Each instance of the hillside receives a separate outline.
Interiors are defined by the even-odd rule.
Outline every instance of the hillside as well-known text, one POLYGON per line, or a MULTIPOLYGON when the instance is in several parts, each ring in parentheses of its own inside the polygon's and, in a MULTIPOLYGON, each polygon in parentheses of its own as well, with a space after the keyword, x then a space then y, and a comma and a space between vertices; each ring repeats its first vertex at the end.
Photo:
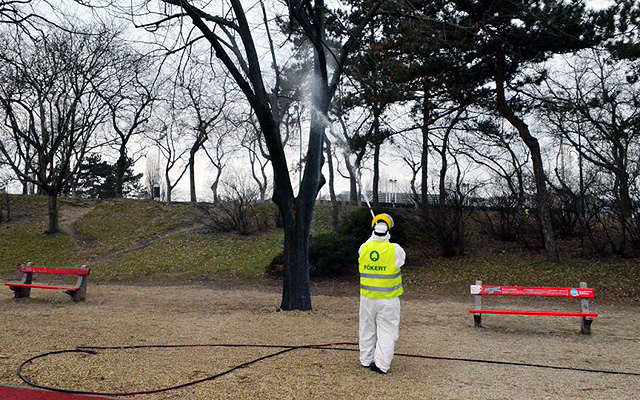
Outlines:
POLYGON ((206 209, 211 205, 180 203, 168 204, 147 200, 116 199, 98 200, 60 198, 60 233, 49 236, 44 234, 47 220, 45 196, 11 196, 11 220, 0 223, 0 275, 11 275, 17 264, 29 262, 39 265, 88 265, 92 268, 91 279, 95 281, 140 281, 158 279, 180 283, 222 278, 237 278, 253 281, 261 278, 264 270, 281 246, 281 232, 273 230, 250 236, 243 236, 211 232, 206 209))
MULTIPOLYGON (((266 275, 264 270, 282 249, 282 231, 275 227, 275 212, 272 204, 264 205, 265 228, 253 235, 224 234, 215 231, 210 217, 214 206, 209 204, 163 203, 146 200, 114 199, 106 200, 60 199, 60 234, 45 236, 47 198, 40 196, 9 196, 10 220, 6 218, 6 200, 2 202, 0 225, 0 278, 15 279, 17 264, 29 262, 42 265, 90 265, 92 282, 121 282, 147 284, 161 283, 168 284, 223 282, 242 284, 280 286, 279 278, 266 275)), ((447 259, 439 257, 428 243, 418 243, 407 246, 408 259, 403 274, 408 297, 423 297, 437 295, 467 296, 469 285, 480 279, 489 284, 540 286, 572 286, 583 280, 596 289, 602 301, 640 302, 640 276, 638 272, 638 260, 613 257, 565 256, 559 265, 548 264, 541 253, 523 249, 517 244, 492 241, 475 232, 471 238, 474 244, 465 256, 447 259)), ((357 278, 351 276, 339 279, 313 279, 314 289, 332 293, 351 292, 357 278)), ((329 233, 330 209, 329 205, 317 205, 313 232, 329 233)), ((566 249, 572 242, 561 243, 566 249)))

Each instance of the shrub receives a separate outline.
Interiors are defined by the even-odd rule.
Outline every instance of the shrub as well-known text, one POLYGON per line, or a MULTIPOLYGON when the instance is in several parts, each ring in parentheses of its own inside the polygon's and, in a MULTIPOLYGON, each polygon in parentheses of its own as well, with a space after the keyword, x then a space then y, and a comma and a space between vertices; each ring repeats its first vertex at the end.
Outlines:
MULTIPOLYGON (((371 236, 371 214, 367 208, 359 208, 343 218, 337 231, 315 235, 310 238, 309 253, 309 259, 310 277, 336 277, 358 275, 358 248, 371 236)), ((395 226, 392 231, 393 241, 401 243, 409 242, 408 238, 411 224, 409 222, 408 213, 404 210, 392 209, 381 211, 390 214, 394 218, 395 226)), ((283 272, 284 256, 281 252, 266 269, 267 274, 282 276, 283 272)))
POLYGON ((225 183, 226 190, 229 194, 223 197, 221 202, 214 203, 213 207, 200 207, 205 216, 204 222, 211 231, 227 233, 237 233, 241 235, 249 235, 270 229, 272 223, 275 219, 274 207, 270 202, 258 201, 258 191, 249 184, 241 182, 243 180, 241 180, 225 183))
MULTIPOLYGON (((352 239, 342 235, 334 233, 324 233, 310 238, 309 251, 309 273, 311 277, 337 277, 357 274, 357 254, 360 243, 352 239)), ((284 276, 284 255, 281 251, 266 268, 266 272, 271 275, 280 276, 284 276)))
POLYGON ((330 233, 312 237, 309 250, 310 275, 314 277, 326 277, 355 276, 357 273, 357 259, 360 242, 354 240, 345 236, 330 233))

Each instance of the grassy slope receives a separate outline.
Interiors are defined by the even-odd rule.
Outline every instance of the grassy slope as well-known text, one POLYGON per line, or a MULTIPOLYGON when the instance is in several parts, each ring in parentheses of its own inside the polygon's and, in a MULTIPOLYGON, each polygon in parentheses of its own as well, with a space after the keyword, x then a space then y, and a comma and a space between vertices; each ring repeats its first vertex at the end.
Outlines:
POLYGON ((536 254, 526 256, 518 255, 468 256, 454 259, 433 259, 423 266, 408 265, 403 274, 408 290, 416 289, 429 291, 438 294, 467 294, 470 286, 477 280, 482 280, 484 284, 492 285, 577 287, 580 281, 584 281, 596 289, 597 297, 605 301, 620 300, 631 301, 637 304, 640 300, 640 277, 638 273, 637 260, 622 260, 618 259, 598 260, 579 258, 565 260, 557 265, 547 263, 542 255, 536 254))
POLYGON ((99 279, 126 280, 152 276, 170 276, 181 281, 195 281, 213 279, 240 278, 254 281, 262 277, 264 268, 281 248, 280 234, 276 232, 247 237, 217 234, 205 234, 196 232, 176 235, 159 240, 140 250, 128 253, 95 272, 99 279))
POLYGON ((97 201, 61 199, 60 204, 61 221, 75 214, 81 216, 74 225, 76 240, 64 232, 51 236, 45 235, 47 198, 36 196, 11 196, 12 220, 0 224, 0 276, 14 277, 16 265, 27 262, 43 265, 74 265, 87 264, 92 268, 91 279, 98 281, 129 281, 156 278, 178 282, 225 278, 260 279, 263 275, 264 268, 281 249, 282 233, 276 230, 248 237, 207 232, 201 225, 202 214, 197 206, 181 203, 166 204, 150 201, 137 201, 124 199, 97 201))
MULTIPOLYGON (((202 222, 201 207, 183 203, 165 204, 149 201, 117 200, 94 201, 62 199, 60 203, 62 220, 74 215, 78 218, 74 239, 63 232, 53 236, 43 235, 46 225, 46 198, 37 196, 11 196, 12 221, 0 223, 0 274, 6 279, 15 277, 15 265, 28 261, 46 265, 77 265, 85 263, 92 267, 92 281, 132 281, 193 282, 220 279, 240 279, 244 281, 259 282, 264 279, 263 269, 282 248, 282 232, 276 229, 248 237, 207 232, 193 225, 202 222)), ((416 295, 438 294, 447 295, 467 295, 469 285, 479 279, 488 284, 539 286, 571 286, 585 280, 597 290, 598 297, 607 301, 621 299, 638 303, 640 299, 640 278, 636 261, 613 258, 565 257, 560 265, 547 264, 542 254, 524 251, 516 245, 498 243, 478 244, 487 238, 475 237, 471 249, 480 249, 462 257, 444 259, 436 256, 432 246, 420 245, 407 248, 408 260, 403 274, 407 291, 416 295)), ((330 230, 330 206, 321 205, 316 208, 313 232, 318 233, 330 230)))
POLYGON ((11 220, 6 222, 6 209, 4 205, 2 209, 3 221, 0 225, 0 272, 5 274, 15 270, 15 266, 21 263, 32 262, 36 264, 61 265, 76 264, 79 260, 76 256, 76 252, 72 240, 65 234, 49 236, 44 234, 48 224, 47 215, 47 198, 42 196, 11 196, 10 204, 11 220))

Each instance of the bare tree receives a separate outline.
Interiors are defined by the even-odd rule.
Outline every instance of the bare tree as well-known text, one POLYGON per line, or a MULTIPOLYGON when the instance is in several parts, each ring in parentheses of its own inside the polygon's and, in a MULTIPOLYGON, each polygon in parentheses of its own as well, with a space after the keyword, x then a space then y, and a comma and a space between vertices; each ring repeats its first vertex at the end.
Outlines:
POLYGON ((110 81, 109 66, 119 34, 110 28, 102 27, 79 34, 57 31, 47 32, 35 40, 28 36, 16 37, 5 37, 0 50, 2 61, 0 104, 5 124, 0 142, 0 151, 8 161, 14 173, 23 180, 34 183, 42 194, 49 196, 49 222, 47 232, 53 235, 58 229, 57 197, 74 178, 96 130, 103 122, 106 116, 104 104, 96 93, 96 88, 110 81))
MULTIPOLYGON (((190 202, 197 202, 195 176, 195 166, 197 153, 204 148, 213 132, 217 128, 227 102, 226 76, 217 76, 209 70, 210 66, 193 58, 182 68, 177 77, 176 88, 177 94, 174 98, 172 106, 181 113, 181 117, 188 126, 188 130, 191 132, 188 164, 189 168, 190 202)), ((216 135, 218 139, 215 144, 215 151, 217 164, 207 151, 207 155, 218 171, 215 181, 217 186, 222 169, 220 162, 224 153, 222 146, 221 135, 216 135)))
MULTIPOLYGON (((520 140, 516 131, 509 126, 505 127, 504 119, 489 114, 479 114, 466 121, 465 127, 469 134, 460 144, 458 150, 474 163, 476 167, 484 171, 487 177, 484 189, 486 193, 483 206, 489 206, 485 210, 484 221, 488 226, 488 230, 498 239, 506 241, 520 241, 528 247, 527 229, 533 220, 541 234, 537 237, 542 238, 540 222, 535 213, 532 214, 528 211, 536 205, 533 201, 535 191, 532 174, 528 166, 530 162, 529 153, 524 143, 520 140), (498 213, 497 225, 492 215, 494 209, 498 213)), ((544 246, 541 238, 540 244, 544 246)))
POLYGON ((139 137, 149 122, 154 103, 158 100, 158 69, 155 70, 150 57, 140 55, 135 53, 132 48, 123 45, 118 50, 111 67, 113 71, 111 84, 100 89, 99 93, 109 109, 111 124, 115 135, 107 134, 106 142, 112 147, 116 148, 118 156, 116 163, 116 197, 122 197, 125 172, 143 155, 142 149, 132 153, 130 148, 132 141, 139 137))
POLYGON ((186 128, 184 124, 179 122, 177 115, 170 107, 167 113, 171 118, 155 121, 157 128, 151 131, 145 133, 145 135, 153 144, 158 150, 159 163, 162 163, 161 174, 163 178, 164 200, 168 202, 172 202, 172 195, 174 190, 187 171, 189 166, 188 161, 184 159, 189 152, 190 146, 186 145, 184 140, 186 128))
POLYGON ((400 134, 401 139, 394 143, 397 151, 396 158, 406 165, 411 171, 411 177, 409 186, 411 193, 411 197, 416 204, 420 204, 421 197, 417 187, 417 180, 418 176, 421 172, 422 167, 421 158, 421 152, 416 151, 422 149, 421 141, 416 140, 413 134, 400 134))
POLYGON ((637 106, 640 102, 640 86, 628 62, 614 60, 606 54, 594 50, 583 53, 572 61, 568 59, 568 72, 558 77, 551 76, 545 82, 544 91, 536 94, 544 106, 542 116, 553 128, 553 133, 574 149, 578 156, 610 175, 618 219, 621 227, 620 252, 627 256, 636 256, 640 250, 640 227, 637 222, 640 211, 633 201, 632 192, 637 189, 640 166, 638 159, 640 152, 640 132, 637 128, 640 120, 640 110, 637 106))
MULTIPOLYGON (((231 160, 238 147, 229 143, 232 136, 228 133, 234 129, 234 125, 225 117, 224 123, 218 124, 215 130, 209 134, 209 146, 205 146, 204 149, 206 155, 215 170, 215 176, 210 187, 212 191, 214 203, 218 203, 220 199, 219 192, 219 187, 223 171, 231 160)), ((263 194, 261 187, 256 191, 263 194)))
POLYGON ((456 132, 467 111, 465 106, 460 106, 452 116, 442 120, 442 125, 439 130, 432 127, 429 134, 430 146, 439 157, 438 202, 437 212, 432 211, 423 203, 423 209, 427 224, 427 232, 438 241, 443 255, 449 257, 462 254, 464 244, 463 217, 463 197, 467 193, 461 190, 463 176, 461 172, 460 161, 452 144, 456 132), (451 179, 450 162, 454 162, 455 170, 454 179, 451 179))
POLYGON ((362 187, 358 187, 360 180, 362 166, 367 154, 367 138, 369 126, 367 124, 368 112, 346 112, 341 106, 343 99, 341 98, 335 103, 339 103, 334 108, 333 115, 337 122, 330 131, 333 141, 340 150, 342 155, 347 173, 346 175, 338 171, 342 177, 349 179, 350 187, 350 204, 355 205, 360 204, 362 187))
POLYGON ((260 129, 252 114, 245 121, 236 126, 241 136, 240 141, 240 146, 246 150, 250 165, 252 177, 258 188, 259 196, 259 200, 264 201, 269 187, 269 178, 267 175, 267 168, 269 164, 269 158, 263 138, 260 134, 260 129))
MULTIPOLYGON (((340 49, 334 50, 327 46, 325 17, 327 10, 323 0, 310 1, 296 0, 287 2, 291 28, 299 32, 314 49, 312 88, 310 95, 310 124, 304 175, 297 195, 294 194, 286 155, 282 143, 278 97, 279 91, 279 79, 277 73, 271 90, 267 89, 266 75, 260 62, 260 54, 256 45, 253 27, 241 0, 228 0, 218 16, 209 10, 201 9, 186 1, 165 0, 164 5, 175 5, 178 9, 176 13, 168 15, 165 20, 188 17, 202 36, 209 44, 247 99, 256 116, 265 140, 274 174, 274 201, 279 209, 283 221, 284 237, 285 272, 281 308, 285 310, 311 310, 308 251, 311 224, 316 197, 325 180, 321 173, 323 162, 323 147, 328 111, 348 56, 358 44, 364 28, 373 17, 384 1, 378 1, 366 10, 351 10, 359 16, 358 22, 350 27, 348 21, 343 22, 349 31, 349 36, 340 49)), ((275 48, 264 3, 260 2, 262 18, 265 23, 264 34, 270 47, 270 60, 275 72, 279 71, 275 48)), ((152 26, 156 26, 161 22, 157 21, 152 26)))

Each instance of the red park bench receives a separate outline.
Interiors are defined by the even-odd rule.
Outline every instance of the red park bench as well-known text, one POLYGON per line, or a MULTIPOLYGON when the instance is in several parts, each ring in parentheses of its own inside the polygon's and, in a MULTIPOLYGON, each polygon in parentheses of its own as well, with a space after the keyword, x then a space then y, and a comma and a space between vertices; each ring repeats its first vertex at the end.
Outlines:
POLYGON ((73 301, 77 302, 85 300, 86 296, 87 282, 87 278, 91 270, 84 265, 80 268, 62 267, 55 267, 35 266, 28 264, 19 266, 18 272, 22 274, 22 280, 19 282, 9 282, 4 284, 15 292, 14 298, 26 298, 30 297, 31 288, 42 289, 63 290, 72 297, 73 301), (33 274, 71 275, 79 277, 78 278, 75 286, 61 286, 55 285, 33 284, 33 274))
POLYGON ((492 286, 482 285, 482 281, 476 281, 476 285, 471 285, 470 291, 475 297, 475 308, 468 311, 474 315, 474 323, 475 327, 482 327, 482 314, 501 314, 524 315, 559 316, 581 317, 581 333, 586 334, 591 334, 591 325, 593 318, 598 316, 598 313, 589 312, 589 307, 588 298, 594 298, 594 289, 588 288, 586 282, 581 282, 579 288, 532 287, 508 286, 492 286), (575 298, 580 300, 581 312, 534 311, 502 310, 488 309, 483 309, 482 296, 524 296, 547 297, 575 298))

